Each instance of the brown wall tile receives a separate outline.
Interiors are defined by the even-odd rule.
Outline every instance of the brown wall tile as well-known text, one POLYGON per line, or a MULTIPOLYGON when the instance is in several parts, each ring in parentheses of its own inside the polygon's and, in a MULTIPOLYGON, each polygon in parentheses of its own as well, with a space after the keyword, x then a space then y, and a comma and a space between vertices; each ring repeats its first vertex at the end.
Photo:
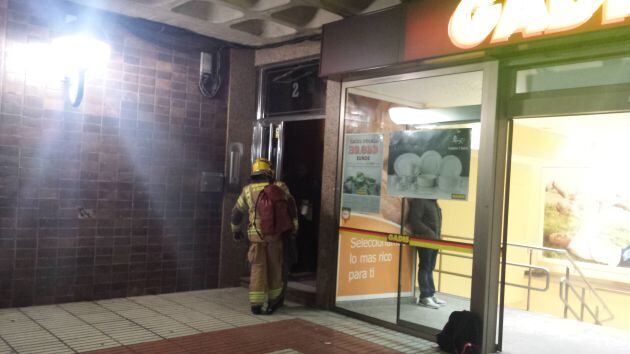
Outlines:
MULTIPOLYGON (((112 54, 106 69, 101 75, 88 76, 84 101, 77 110, 64 105, 62 89, 0 61, 0 199, 0 307, 79 301, 217 287, 222 195, 199 192, 201 171, 223 171, 227 109, 227 89, 213 99, 202 97, 197 88, 199 49, 225 45, 218 41, 168 28, 158 34, 153 23, 104 14, 102 22, 112 48, 112 54), (151 39, 136 34, 151 33, 151 39)), ((0 44, 5 43, 8 50, 38 42, 47 43, 53 35, 55 12, 45 8, 61 4, 81 17, 82 8, 63 2, 17 1, 0 0, 0 44)))

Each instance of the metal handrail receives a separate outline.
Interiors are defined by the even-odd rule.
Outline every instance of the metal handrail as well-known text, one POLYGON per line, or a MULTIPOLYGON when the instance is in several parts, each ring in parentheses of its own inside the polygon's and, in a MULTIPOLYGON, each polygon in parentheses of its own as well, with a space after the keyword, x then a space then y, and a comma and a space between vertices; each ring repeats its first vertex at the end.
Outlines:
MULTIPOLYGON (((508 243, 507 245, 529 249, 535 249, 545 251, 553 252, 563 254, 578 274, 586 286, 604 308, 608 314, 608 318, 599 321, 600 323, 614 319, 614 315, 607 305, 605 301, 600 297, 598 293, 595 289, 590 283, 584 274, 568 251, 563 249, 558 249, 546 247, 531 246, 527 245, 517 244, 508 243)), ((585 304, 581 302, 581 306, 584 306, 585 304)))
MULTIPOLYGON (((581 293, 579 294, 575 287, 570 283, 568 274, 569 270, 567 267, 567 275, 560 280, 559 295, 560 298, 564 304, 564 315, 565 319, 569 310, 573 314, 575 318, 579 318, 581 322, 584 321, 584 310, 586 309, 593 318, 596 324, 600 325, 603 321, 599 320, 599 308, 597 305, 594 312, 587 304, 586 301, 586 297, 585 288, 581 288, 581 293), (570 305, 568 298, 569 290, 580 300, 580 314, 578 315, 575 311, 570 305), (562 293, 564 288, 564 294, 562 293)), ((608 321, 609 319, 603 320, 608 321)))
MULTIPOLYGON (((546 279, 544 288, 526 286, 518 284, 506 282, 506 285, 530 290, 543 292, 548 290, 550 286, 550 274, 547 268, 537 266, 520 263, 510 262, 505 263, 512 266, 527 268, 531 271, 533 269, 540 270, 546 275, 546 279)), ((456 276, 467 278, 472 278, 470 275, 462 273, 451 272, 442 270, 440 265, 438 272, 439 273, 456 276)), ((447 256, 466 259, 473 259, 473 257, 453 253, 444 251, 439 254, 442 256, 447 256)), ((440 288, 440 284, 438 282, 438 289, 440 288)))
MULTIPOLYGON (((584 289, 583 289, 581 297, 569 282, 568 278, 569 266, 566 267, 567 276, 561 279, 560 288, 561 293, 563 284, 567 287, 565 290, 565 297, 560 296, 565 306, 565 318, 569 309, 577 318, 583 319, 583 312, 585 308, 593 317, 597 324, 614 319, 614 315, 607 305, 595 289, 590 283, 575 261, 567 250, 540 246, 534 246, 516 243, 505 243, 509 247, 514 247, 527 249, 529 253, 529 260, 530 264, 515 263, 506 261, 507 265, 523 267, 529 269, 528 276, 528 285, 524 286, 519 284, 507 283, 505 285, 526 289, 528 291, 527 296, 527 311, 530 307, 530 291, 545 291, 549 289, 550 279, 550 274, 547 268, 535 266, 532 265, 532 250, 552 252, 564 255, 571 265, 579 275, 582 281, 602 306, 608 314, 607 319, 599 320, 599 307, 596 307, 595 314, 586 303, 584 289), (543 271, 546 277, 546 284, 544 290, 541 288, 531 287, 531 275, 532 269, 543 271), (578 316, 568 303, 568 290, 571 290, 580 300, 581 316, 578 316)), ((468 278, 472 278, 470 275, 459 273, 450 272, 442 270, 442 258, 440 256, 438 270, 438 291, 441 287, 441 275, 444 274, 468 278)), ((468 259, 472 259, 473 257, 442 251, 440 255, 468 259)), ((463 240, 471 240, 470 238, 448 235, 443 235, 444 238, 449 238, 463 240)), ((626 292, 614 291, 620 293, 626 292)))

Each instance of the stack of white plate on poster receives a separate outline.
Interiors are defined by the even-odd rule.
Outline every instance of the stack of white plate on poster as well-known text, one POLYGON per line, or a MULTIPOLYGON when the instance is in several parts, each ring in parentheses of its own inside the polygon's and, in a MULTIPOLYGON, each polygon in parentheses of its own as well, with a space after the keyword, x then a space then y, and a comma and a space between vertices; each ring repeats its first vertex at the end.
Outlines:
POLYGON ((394 163, 394 170, 397 175, 403 177, 412 177, 417 175, 419 167, 421 163, 421 158, 417 154, 413 153, 404 153, 397 157, 394 163))
POLYGON ((442 157, 437 151, 429 150, 424 152, 420 158, 419 173, 420 173, 417 179, 417 186, 420 188, 430 188, 434 187, 436 178, 440 168, 442 157))
POLYGON ((433 188, 437 180, 437 185, 440 190, 451 193, 459 187, 462 169, 462 164, 459 158, 453 155, 449 155, 442 157, 440 153, 434 150, 428 150, 420 156, 414 153, 404 153, 397 157, 394 163, 394 170, 396 174, 394 178, 396 188, 401 191, 409 189, 415 181, 415 188, 433 188))
POLYGON ((451 155, 447 155, 442 159, 441 164, 439 169, 438 188, 442 190, 447 192, 451 192, 455 190, 459 187, 460 179, 460 175, 462 171, 462 164, 460 160, 457 156, 451 155))
POLYGON ((404 153, 397 157, 394 163, 394 170, 396 174, 394 181, 396 189, 403 191, 409 189, 414 181, 418 173, 420 164, 420 158, 417 154, 413 153, 404 153))

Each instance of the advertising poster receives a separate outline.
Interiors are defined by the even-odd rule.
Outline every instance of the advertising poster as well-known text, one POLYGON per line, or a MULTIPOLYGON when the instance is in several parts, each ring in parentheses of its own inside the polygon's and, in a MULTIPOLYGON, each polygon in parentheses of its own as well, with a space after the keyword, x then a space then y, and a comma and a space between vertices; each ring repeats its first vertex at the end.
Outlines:
POLYGON ((390 134, 388 173, 388 191, 389 195, 412 198, 458 200, 468 200, 471 153, 471 129, 466 127, 461 129, 440 129, 394 132, 390 134))
POLYGON ((383 134, 370 133, 366 134, 347 134, 345 138, 344 155, 343 189, 342 208, 353 212, 378 213, 380 209, 381 175, 383 160, 383 134))
MULTIPOLYGON (((618 191, 614 193, 606 193, 602 187, 591 181, 598 180, 599 172, 581 168, 543 168, 544 192, 543 246, 567 250, 574 259, 584 262, 617 267, 630 268, 630 195, 618 191)), ((556 258, 563 259, 563 255, 554 252, 546 251, 542 254, 548 258, 556 258)))
MULTIPOLYGON (((339 245, 337 291, 337 301, 349 301, 367 299, 387 298, 396 297, 398 292, 398 272, 399 262, 402 262, 401 285, 401 296, 411 296, 415 279, 413 272, 415 268, 413 254, 415 250, 411 247, 400 248, 399 244, 370 236, 370 231, 340 229, 339 236, 339 245)), ((373 219, 369 215, 356 219, 352 226, 356 226, 379 222, 381 229, 398 232, 401 227, 373 219)))

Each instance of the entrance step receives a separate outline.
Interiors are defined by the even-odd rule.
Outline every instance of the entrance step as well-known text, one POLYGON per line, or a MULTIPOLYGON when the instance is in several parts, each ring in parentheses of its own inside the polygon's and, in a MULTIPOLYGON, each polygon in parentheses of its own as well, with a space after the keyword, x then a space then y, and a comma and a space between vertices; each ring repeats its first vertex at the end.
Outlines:
MULTIPOLYGON (((316 292, 315 281, 310 279, 298 280, 293 280, 294 276, 291 276, 287 287, 287 293, 285 299, 288 301, 294 302, 305 306, 314 307, 316 306, 316 292)), ((241 277, 241 286, 247 288, 249 287, 250 277, 241 277)))

